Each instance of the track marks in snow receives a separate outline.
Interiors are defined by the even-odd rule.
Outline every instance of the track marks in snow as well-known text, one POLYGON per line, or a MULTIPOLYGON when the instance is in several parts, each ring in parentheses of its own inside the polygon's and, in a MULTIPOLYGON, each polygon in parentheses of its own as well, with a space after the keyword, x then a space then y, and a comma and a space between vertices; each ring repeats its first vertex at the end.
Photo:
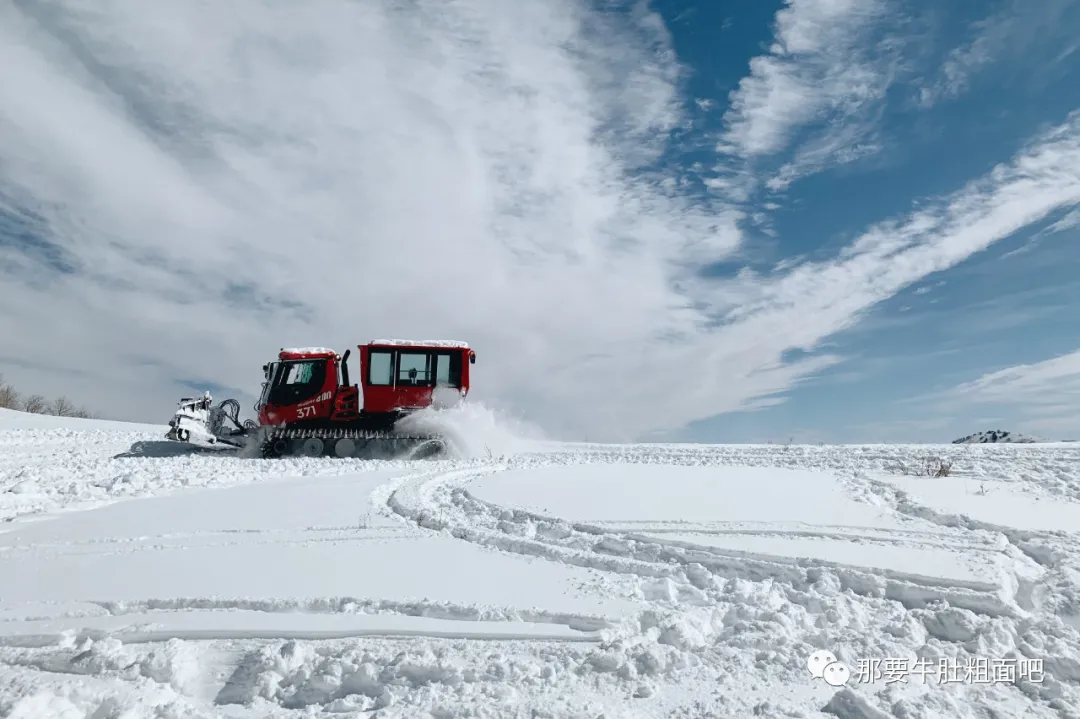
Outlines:
POLYGON ((810 587, 829 571, 844 589, 860 595, 892 599, 910 607, 921 607, 936 601, 948 601, 951 605, 996 615, 1017 615, 1018 609, 998 583, 937 578, 818 560, 735 550, 652 537, 640 532, 620 532, 601 525, 571 522, 523 510, 498 507, 472 496, 464 486, 471 480, 496 472, 501 468, 491 467, 407 480, 389 498, 390 509, 427 529, 446 532, 460 539, 509 552, 538 557, 582 567, 655 580, 645 584, 644 598, 650 601, 709 605, 723 586, 722 580, 782 581, 796 588, 810 587))
POLYGON ((108 537, 90 540, 63 542, 43 542, 30 545, 0 546, 0 555, 20 553, 29 554, 44 558, 62 555, 89 555, 100 557, 112 554, 129 554, 142 552, 205 548, 249 547, 275 545, 280 546, 299 545, 357 543, 382 543, 400 541, 421 536, 419 532, 406 527, 375 527, 353 526, 349 527, 313 527, 301 529, 248 529, 181 532, 135 537, 108 537))
POLYGON ((466 622, 521 622, 609 626, 607 620, 599 615, 552 612, 540 610, 457 604, 449 602, 420 600, 406 601, 359 597, 323 597, 304 599, 263 599, 257 598, 229 599, 210 597, 171 597, 136 601, 99 601, 44 603, 31 603, 21 614, 11 607, 0 617, 0 621, 23 621, 69 617, 107 616, 118 617, 137 614, 170 613, 189 611, 245 611, 288 614, 396 615, 466 622))
MULTIPOLYGON (((537 457, 510 459, 506 465, 402 479, 387 500, 391 510, 419 526, 499 550, 636 578, 645 608, 636 627, 623 626, 598 650, 612 666, 627 667, 626 648, 648 643, 677 649, 717 671, 717 682, 751 656, 748 674, 792 675, 784 681, 797 682, 805 657, 817 648, 832 648, 851 666, 866 657, 952 658, 961 663, 981 657, 1023 657, 1043 660, 1049 678, 1040 685, 1018 679, 1022 707, 1034 716, 1072 716, 1058 712, 1080 701, 1080 634, 1058 618, 1043 613, 1048 596, 1068 598, 1068 582, 1075 589, 1080 574, 1047 588, 1045 570, 1079 554, 1070 548, 1058 557, 1044 536, 936 513, 853 467, 845 477, 846 489, 863 501, 895 512, 909 527, 902 529, 842 526, 804 527, 719 523, 678 523, 631 521, 575 522, 526 510, 498 506, 477 498, 466 488, 471 481, 509 467, 542 466, 537 457), (894 546, 947 545, 959 554, 979 553, 1000 558, 1002 570, 994 582, 964 581, 710 546, 705 542, 671 540, 671 535, 793 536, 869 541, 894 546)), ((913 716, 968 715, 967 707, 980 703, 1004 714, 1015 710, 1019 698, 1006 687, 973 688, 969 698, 958 701, 935 695, 891 697, 892 706, 913 716)), ((862 718, 876 716, 876 702, 844 703, 842 697, 833 703, 838 715, 862 718)), ((765 701, 754 708, 783 715, 785 704, 765 701)), ((604 463, 599 452, 584 457, 584 464, 604 463)), ((608 462, 626 462, 626 452, 608 458, 608 462)), ((558 461, 569 467, 573 459, 564 455, 558 461)))
POLYGON ((962 530, 970 535, 998 537, 1007 544, 1013 554, 1040 568, 1042 571, 1016 577, 1017 602, 1027 610, 1038 610, 1061 615, 1069 625, 1072 617, 1080 616, 1080 531, 1039 531, 1016 528, 980 520, 965 514, 940 511, 924 504, 886 479, 864 476, 856 480, 876 496, 900 513, 945 528, 962 530))
POLYGON ((380 718, 472 716, 479 717, 547 717, 648 716, 619 709, 634 691, 648 697, 653 691, 647 683, 677 673, 684 665, 679 653, 660 649, 638 654, 643 668, 632 683, 606 669, 582 673, 582 668, 601 664, 594 649, 580 645, 511 640, 493 643, 449 639, 433 645, 406 639, 388 639, 378 643, 354 640, 243 642, 239 643, 171 641, 153 645, 128 645, 111 638, 76 637, 61 646, 43 650, 0 650, 6 664, 20 674, 19 686, 0 689, 0 713, 18 704, 25 712, 62 707, 78 711, 71 716, 113 716, 134 703, 114 689, 112 703, 103 703, 91 691, 60 693, 50 687, 75 674, 90 680, 116 679, 152 700, 153 711, 138 714, 167 717, 250 716, 271 717, 324 712, 328 715, 357 716, 377 711, 380 718), (190 699, 200 698, 214 709, 202 712, 190 699))
MULTIPOLYGON (((124 499, 152 496, 193 487, 221 487, 293 477, 327 477, 388 471, 429 471, 432 461, 399 461, 307 458, 253 459, 191 451, 160 439, 159 433, 94 430, 0 430, 0 518, 1 523, 71 507, 82 509, 124 499)), ((445 470, 458 466, 472 466, 470 460, 445 460, 433 464, 445 470)))
POLYGON ((112 638, 127 644, 145 644, 175 639, 194 640, 286 639, 321 640, 352 637, 419 637, 449 639, 498 640, 521 639, 560 642, 599 642, 601 631, 612 626, 610 619, 597 615, 504 607, 467 605, 425 600, 403 601, 357 597, 334 597, 297 600, 275 599, 227 599, 194 597, 130 601, 59 603, 54 606, 35 602, 22 610, 11 606, 5 613, 0 647, 49 647, 75 636, 97 640, 112 638), (55 631, 58 620, 79 618, 80 630, 55 631))
MULTIPOLYGON (((460 716, 466 707, 477 716, 680 716, 814 716, 828 704, 851 719, 865 719, 879 712, 905 717, 1011 715, 1069 717, 1070 707, 1080 706, 1077 634, 1045 611, 1063 611, 1075 549, 1070 536, 1011 532, 940 513, 937 517, 862 477, 883 472, 895 458, 917 459, 926 448, 653 447, 592 449, 479 461, 416 464, 377 484, 371 493, 377 535, 432 538, 432 530, 501 552, 588 568, 599 585, 639 601, 640 612, 621 624, 598 615, 366 597, 267 598, 272 592, 251 590, 252 598, 178 597, 57 609, 75 616, 144 623, 146 631, 110 637, 94 631, 51 638, 46 648, 0 647, 0 715, 17 703, 30 715, 113 716, 125 711, 160 716, 295 716, 302 712, 378 712, 379 717, 460 716), (471 479, 507 469, 614 462, 672 466, 737 465, 825 469, 843 480, 848 494, 907 519, 901 528, 713 522, 572 521, 487 503, 469 491, 471 479), (852 666, 864 657, 1043 657, 1049 679, 1041 686, 954 687, 923 695, 897 686, 874 695, 861 686, 839 692, 806 679, 804 658, 816 648, 830 648, 852 666), (999 585, 883 572, 861 567, 715 545, 731 538, 861 542, 873 547, 918 548, 940 542, 966 554, 1014 558, 1033 573, 1010 590, 1007 572, 999 585), (550 632, 575 631, 587 642, 553 642, 546 639, 482 641, 425 637, 333 640, 310 629, 324 619, 443 620, 465 635, 490 623, 545 625, 550 632), (254 616, 276 621, 278 634, 256 642, 235 631, 229 642, 183 631, 183 621, 231 621, 254 616), (154 624, 168 621, 183 640, 155 641, 154 624), (290 635, 277 620, 291 617, 313 621, 290 635)), ((86 481, 68 468, 48 476, 49 462, 65 462, 63 444, 38 443, 23 463, 46 471, 24 494, 0 494, 0 514, 18 497, 36 497, 24 506, 43 508, 156 493, 181 487, 354 473, 374 468, 330 462, 273 463, 208 456, 176 456, 86 460, 86 481)), ((1011 455, 961 447, 954 458, 964 474, 1022 491, 1068 494, 1069 459, 1056 448, 1039 461, 1036 450, 1009 448, 1011 455)), ((309 527, 172 532, 157 539, 177 545, 338 538, 340 520, 309 527)), ((0 491, 9 486, 18 459, 0 460, 0 491)), ((31 619, 15 613, 0 620, 31 619)))
POLYGON ((610 627, 611 623, 604 616, 489 606, 466 605, 434 601, 401 601, 356 597, 332 597, 301 600, 263 599, 173 598, 134 602, 94 602, 110 616, 185 611, 230 611, 241 610, 274 613, 338 614, 353 615, 393 615, 461 622, 524 622, 538 624, 556 624, 587 631, 610 627))

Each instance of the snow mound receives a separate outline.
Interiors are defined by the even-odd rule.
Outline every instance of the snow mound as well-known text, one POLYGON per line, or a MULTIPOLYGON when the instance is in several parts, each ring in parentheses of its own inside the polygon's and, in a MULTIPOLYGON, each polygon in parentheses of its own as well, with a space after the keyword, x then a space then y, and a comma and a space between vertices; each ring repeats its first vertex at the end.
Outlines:
POLYGON ((1042 439, 1003 430, 990 430, 979 432, 954 440, 952 444, 1006 443, 1035 443, 1047 441, 1042 439))

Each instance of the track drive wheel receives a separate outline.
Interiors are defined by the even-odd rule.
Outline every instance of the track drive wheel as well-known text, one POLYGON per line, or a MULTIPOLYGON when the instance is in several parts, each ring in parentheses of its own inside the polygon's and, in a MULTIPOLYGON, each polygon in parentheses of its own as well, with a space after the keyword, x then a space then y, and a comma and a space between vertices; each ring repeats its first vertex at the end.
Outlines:
POLYGON ((325 444, 321 438, 309 438, 297 441, 295 448, 295 453, 300 456, 311 457, 317 457, 322 455, 325 448, 325 444))
POLYGON ((291 449, 290 442, 284 438, 271 435, 263 440, 261 447, 261 456, 266 459, 276 459, 290 453, 291 449))
POLYGON ((333 445, 332 452, 336 457, 345 458, 353 456, 356 452, 357 446, 355 441, 349 438, 338 439, 333 445))

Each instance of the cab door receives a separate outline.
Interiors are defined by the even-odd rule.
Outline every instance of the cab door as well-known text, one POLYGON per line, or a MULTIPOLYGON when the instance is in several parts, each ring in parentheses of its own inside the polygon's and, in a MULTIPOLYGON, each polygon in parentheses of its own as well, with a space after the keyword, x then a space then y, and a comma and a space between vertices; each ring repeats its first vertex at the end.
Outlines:
POLYGON ((394 407, 400 409, 416 409, 430 406, 432 391, 435 385, 436 369, 436 355, 429 351, 409 349, 397 350, 396 365, 395 400, 394 407))
POLYGON ((380 414, 393 411, 396 405, 395 381, 396 377, 396 350, 389 348, 360 346, 361 362, 362 407, 365 413, 380 414))

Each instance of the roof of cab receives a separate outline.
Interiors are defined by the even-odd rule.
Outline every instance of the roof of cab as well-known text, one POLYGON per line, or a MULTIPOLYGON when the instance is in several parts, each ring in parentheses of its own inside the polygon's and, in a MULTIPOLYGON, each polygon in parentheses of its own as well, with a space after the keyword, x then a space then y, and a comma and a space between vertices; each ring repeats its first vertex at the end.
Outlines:
POLYGON ((468 343, 463 341, 449 340, 414 340, 392 339, 379 339, 370 341, 368 346, 407 347, 444 348, 461 349, 469 349, 468 343))
POLYGON ((279 359, 283 360, 290 359, 317 358, 336 356, 337 352, 333 349, 322 347, 295 347, 293 348, 281 348, 279 355, 279 359))

